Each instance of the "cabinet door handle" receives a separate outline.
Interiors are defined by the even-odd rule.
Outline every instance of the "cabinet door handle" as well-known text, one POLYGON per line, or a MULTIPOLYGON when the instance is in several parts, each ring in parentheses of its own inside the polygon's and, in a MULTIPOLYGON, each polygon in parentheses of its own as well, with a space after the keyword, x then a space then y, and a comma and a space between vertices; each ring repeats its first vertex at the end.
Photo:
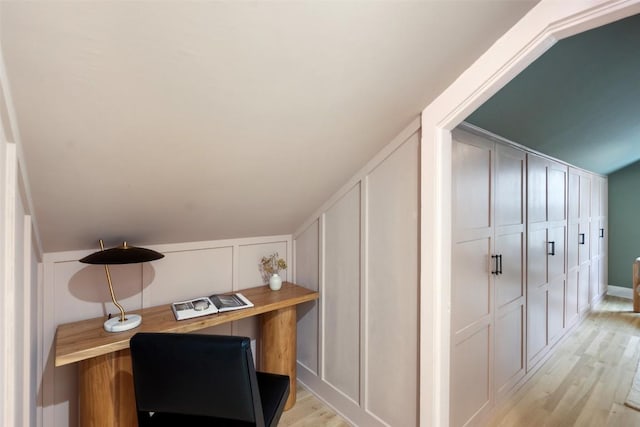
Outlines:
POLYGON ((494 261, 494 270, 490 273, 496 275, 500 274, 499 272, 498 255, 491 255, 491 257, 494 261))
POLYGON ((579 244, 584 245, 585 243, 585 233, 579 233, 579 244))
POLYGON ((499 265, 498 274, 503 274, 502 259, 502 254, 500 254, 498 255, 499 265))
POLYGON ((599 235, 600 238, 604 238, 604 228, 600 228, 599 235))
POLYGON ((555 256, 555 243, 554 241, 550 241, 548 242, 551 248, 549 253, 548 251, 548 255, 555 256))

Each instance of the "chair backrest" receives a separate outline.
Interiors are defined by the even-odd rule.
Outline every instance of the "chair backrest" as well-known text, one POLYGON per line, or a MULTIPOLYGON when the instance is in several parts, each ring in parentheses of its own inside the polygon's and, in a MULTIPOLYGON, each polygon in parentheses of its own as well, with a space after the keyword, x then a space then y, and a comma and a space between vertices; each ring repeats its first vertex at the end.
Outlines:
POLYGON ((138 412, 160 412, 206 416, 233 419, 263 425, 263 416, 255 369, 252 357, 249 338, 244 337, 190 334, 156 333, 137 333, 130 341, 136 402, 138 412))

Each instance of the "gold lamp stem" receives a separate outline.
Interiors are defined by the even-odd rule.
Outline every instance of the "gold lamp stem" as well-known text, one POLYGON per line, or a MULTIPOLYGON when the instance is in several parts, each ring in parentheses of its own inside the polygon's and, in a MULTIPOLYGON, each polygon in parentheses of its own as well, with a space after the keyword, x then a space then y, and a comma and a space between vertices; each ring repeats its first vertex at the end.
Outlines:
MULTIPOLYGON (((120 311, 120 322, 124 322, 126 320, 124 308, 117 302, 113 289, 110 273, 108 266, 105 263, 104 267, 109 287, 110 294, 113 302, 117 307, 120 311)), ((104 250, 103 240, 101 238, 99 241, 101 250, 104 250)))

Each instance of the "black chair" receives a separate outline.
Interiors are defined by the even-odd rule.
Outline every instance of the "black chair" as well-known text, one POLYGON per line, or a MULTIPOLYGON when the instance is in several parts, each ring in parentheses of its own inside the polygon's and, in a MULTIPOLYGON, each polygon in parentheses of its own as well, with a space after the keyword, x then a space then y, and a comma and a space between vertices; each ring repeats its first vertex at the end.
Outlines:
POLYGON ((130 340, 134 385, 139 426, 277 426, 289 393, 289 376, 255 372, 249 338, 244 337, 190 334, 156 333, 137 333, 130 340))

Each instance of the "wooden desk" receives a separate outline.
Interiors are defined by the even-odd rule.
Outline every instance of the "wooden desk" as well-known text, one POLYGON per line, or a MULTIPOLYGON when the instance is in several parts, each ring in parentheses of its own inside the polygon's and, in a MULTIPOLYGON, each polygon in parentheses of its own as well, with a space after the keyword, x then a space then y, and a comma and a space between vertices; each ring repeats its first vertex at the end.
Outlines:
POLYGON ((255 304, 250 308, 180 321, 176 321, 170 305, 165 305, 134 311, 142 315, 142 325, 129 331, 114 333, 103 331, 104 318, 99 318, 59 325, 56 332, 55 354, 55 367, 79 362, 79 382, 80 426, 137 426, 129 343, 130 338, 137 332, 192 332, 253 316, 259 316, 261 333, 258 369, 268 372, 290 375, 291 392, 284 409, 289 409, 295 404, 296 396, 296 304, 318 299, 318 293, 285 281, 279 291, 271 291, 267 285, 239 291, 255 304))

